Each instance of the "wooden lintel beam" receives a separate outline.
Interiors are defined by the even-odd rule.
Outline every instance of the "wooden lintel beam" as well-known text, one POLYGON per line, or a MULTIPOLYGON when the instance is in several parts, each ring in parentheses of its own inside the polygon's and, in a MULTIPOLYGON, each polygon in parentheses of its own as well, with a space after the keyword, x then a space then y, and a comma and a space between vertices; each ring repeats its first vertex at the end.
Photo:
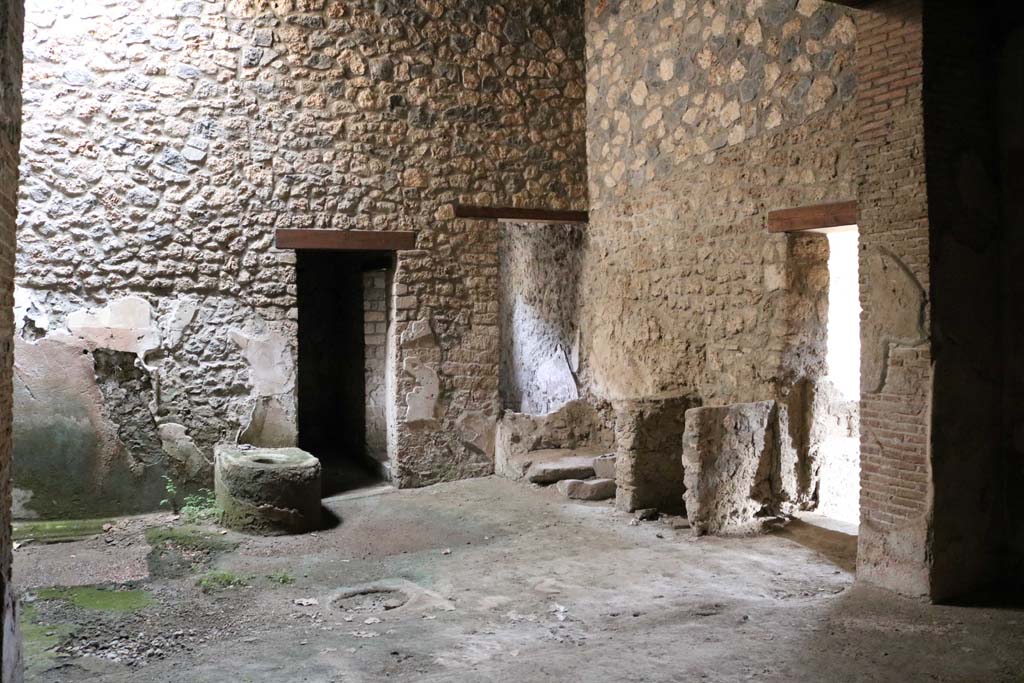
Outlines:
POLYGON ((326 229, 277 229, 275 235, 275 246, 280 249, 328 250, 353 251, 394 251, 415 249, 417 232, 389 231, 357 231, 326 229))
POLYGON ((483 219, 496 220, 507 222, 569 223, 588 223, 588 211, 560 210, 529 208, 495 207, 455 204, 454 209, 455 218, 483 219))
POLYGON ((767 217, 767 228, 770 233, 790 232, 838 227, 858 224, 858 205, 856 201, 841 202, 770 211, 767 217))

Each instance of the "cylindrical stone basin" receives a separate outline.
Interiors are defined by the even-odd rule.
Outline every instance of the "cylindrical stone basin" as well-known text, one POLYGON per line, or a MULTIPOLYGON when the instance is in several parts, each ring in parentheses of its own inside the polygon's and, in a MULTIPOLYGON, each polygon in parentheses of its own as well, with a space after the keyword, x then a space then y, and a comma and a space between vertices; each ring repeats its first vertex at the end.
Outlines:
POLYGON ((217 504, 223 511, 223 524, 232 529, 266 535, 300 533, 318 529, 321 522, 321 466, 319 460, 307 452, 297 448, 254 448, 244 449, 234 445, 220 445, 215 448, 215 493, 217 504))

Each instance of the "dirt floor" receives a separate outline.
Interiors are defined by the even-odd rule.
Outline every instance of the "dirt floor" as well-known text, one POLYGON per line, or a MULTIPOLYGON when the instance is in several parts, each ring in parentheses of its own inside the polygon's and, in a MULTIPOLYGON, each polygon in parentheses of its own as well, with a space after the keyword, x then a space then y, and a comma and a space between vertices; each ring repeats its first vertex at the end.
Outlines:
POLYGON ((86 539, 58 543, 26 542, 15 551, 15 579, 20 587, 29 681, 263 682, 422 681, 878 681, 1024 681, 1024 611, 931 606, 851 583, 855 538, 798 521, 779 534, 750 538, 694 538, 678 517, 640 522, 606 504, 568 501, 555 492, 488 478, 407 491, 382 490, 332 499, 326 504, 341 522, 333 529, 296 537, 254 538, 159 515, 118 521, 86 539))

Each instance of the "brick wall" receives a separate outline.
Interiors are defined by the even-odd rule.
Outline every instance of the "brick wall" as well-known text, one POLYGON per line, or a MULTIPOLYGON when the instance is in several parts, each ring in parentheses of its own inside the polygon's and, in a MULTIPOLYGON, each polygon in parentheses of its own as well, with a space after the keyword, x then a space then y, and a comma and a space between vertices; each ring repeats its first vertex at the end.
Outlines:
POLYGON ((929 229, 925 176, 922 89, 923 50, 921 0, 881 1, 857 16, 858 121, 856 147, 861 159, 859 182, 861 261, 862 357, 871 360, 862 376, 861 431, 861 522, 858 553, 858 577, 905 592, 920 595, 928 592, 928 538, 930 531, 932 503, 929 445, 932 360, 926 337, 929 314, 924 295, 929 285, 929 229))
POLYGON ((386 468, 388 459, 387 446, 386 383, 387 362, 388 308, 388 298, 389 270, 373 270, 363 273, 365 396, 366 454, 386 468))
POLYGON ((11 582, 12 545, 11 538, 11 449, 13 337, 14 331, 12 311, 15 249, 15 226, 19 177, 18 160, 21 131, 21 103, 23 4, 20 0, 0 0, 0 679, 4 683, 22 680, 20 638, 17 628, 17 610, 11 582))

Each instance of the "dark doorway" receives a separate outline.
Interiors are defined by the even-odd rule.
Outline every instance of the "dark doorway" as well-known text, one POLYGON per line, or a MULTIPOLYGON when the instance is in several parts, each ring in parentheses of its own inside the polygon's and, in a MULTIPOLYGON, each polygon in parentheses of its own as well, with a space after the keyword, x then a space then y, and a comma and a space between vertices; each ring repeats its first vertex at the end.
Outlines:
POLYGON ((328 495, 377 483, 386 477, 386 466, 379 448, 373 444, 380 438, 375 408, 379 402, 382 416, 383 351, 387 325, 386 306, 386 274, 393 270, 393 255, 388 252, 311 251, 299 250, 297 255, 298 317, 298 445, 319 458, 324 469, 324 494, 328 495))

